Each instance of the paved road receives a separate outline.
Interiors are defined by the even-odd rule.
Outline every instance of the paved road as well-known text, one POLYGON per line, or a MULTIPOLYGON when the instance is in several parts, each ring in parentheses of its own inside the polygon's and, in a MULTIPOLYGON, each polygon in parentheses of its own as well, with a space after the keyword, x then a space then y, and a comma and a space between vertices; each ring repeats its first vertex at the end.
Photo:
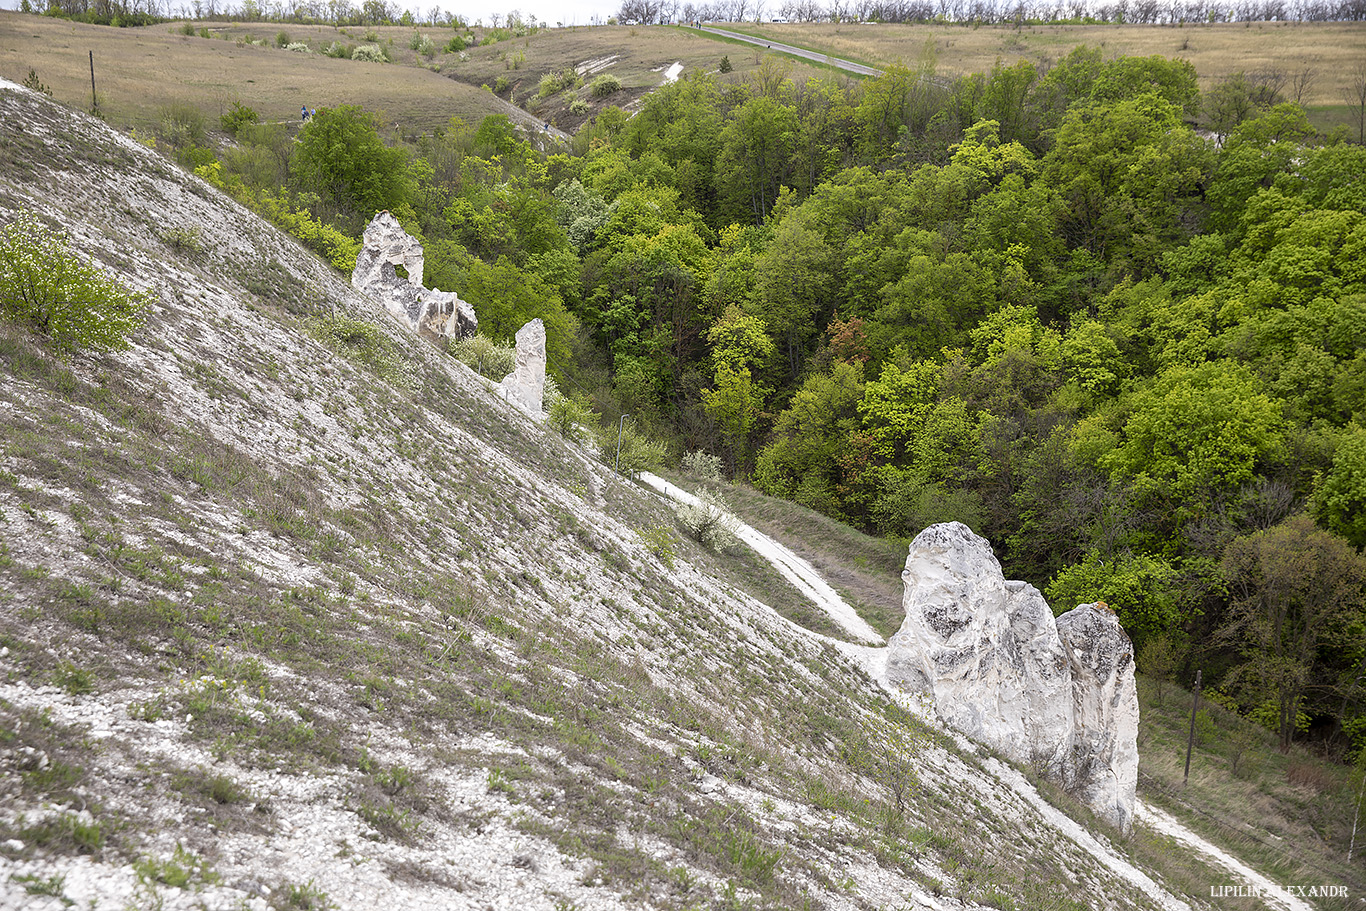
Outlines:
POLYGON ((839 58, 800 48, 709 26, 701 26, 698 30, 753 44, 820 63, 827 64, 852 73, 868 76, 882 76, 882 70, 839 58))

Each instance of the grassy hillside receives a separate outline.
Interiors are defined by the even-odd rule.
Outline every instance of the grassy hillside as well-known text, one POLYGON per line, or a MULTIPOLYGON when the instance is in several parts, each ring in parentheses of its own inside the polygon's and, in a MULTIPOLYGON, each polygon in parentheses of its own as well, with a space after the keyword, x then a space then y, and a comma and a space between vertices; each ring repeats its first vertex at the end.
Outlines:
MULTIPOLYGON (((1283 884, 1346 886, 1352 896, 1366 893, 1366 866, 1361 861, 1366 832, 1357 832, 1353 863, 1345 862, 1353 837, 1354 812, 1360 783, 1360 775, 1299 745, 1282 754, 1272 733, 1204 698, 1198 713, 1189 782, 1184 781, 1186 748, 1190 725, 1191 692, 1169 681, 1140 676, 1139 798, 1175 816, 1207 840, 1283 884)), ((747 486, 731 485, 725 494, 743 520, 774 537, 817 566, 882 634, 890 636, 900 625, 901 570, 905 561, 905 543, 871 538, 800 505, 763 495, 747 486)), ((1150 831, 1139 830, 1129 847, 1137 855, 1160 863, 1169 880, 1196 894, 1229 880, 1226 872, 1212 875, 1208 867, 1150 831)), ((1083 815, 1087 811, 1045 785, 1043 790, 1072 812, 1083 815)), ((1253 900, 1223 898, 1218 907, 1263 907, 1253 900)), ((1310 903, 1325 908, 1347 908, 1351 902, 1329 899, 1310 903)))
MULTIPOLYGON (((558 92, 537 100, 543 76, 580 68, 586 73, 573 92, 595 111, 608 104, 626 107, 663 81, 665 71, 675 63, 712 72, 729 55, 735 82, 760 64, 760 53, 682 29, 607 27, 543 30, 531 35, 466 48, 463 54, 443 50, 455 30, 399 27, 351 28, 263 23, 195 22, 195 35, 184 35, 182 22, 122 30, 0 10, 0 76, 22 82, 31 68, 57 100, 83 110, 90 107, 89 52, 94 51, 97 93, 106 119, 118 126, 154 127, 173 104, 191 104, 215 120, 236 101, 253 108, 266 120, 297 122, 300 108, 359 104, 412 135, 444 127, 453 116, 474 123, 491 113, 510 113, 504 101, 522 102, 533 117, 572 131, 585 117, 568 112, 570 97, 558 92), (375 42, 388 50, 395 62, 384 64, 330 58, 321 53, 334 42, 349 47, 375 42), (622 89, 609 96, 594 98, 587 83, 605 72, 617 77, 622 89), (414 33, 430 37, 440 50, 428 58, 410 47, 414 33), (307 44, 315 53, 288 52, 276 45, 283 32, 290 42, 307 44)), ((794 64, 793 76, 814 71, 794 64)), ((479 40, 489 31, 478 28, 471 33, 479 40)))
MULTIPOLYGON (((302 104, 313 108, 353 103, 382 113, 387 122, 403 124, 414 132, 431 131, 457 116, 474 122, 497 110, 488 93, 421 68, 359 62, 179 34, 179 28, 167 24, 135 29, 119 29, 0 11, 0 76, 21 82, 32 68, 58 101, 82 110, 90 109, 90 52, 94 52, 96 89, 105 118, 113 125, 145 130, 158 124, 166 107, 186 103, 205 111, 216 128, 216 119, 238 101, 255 109, 263 119, 297 122, 302 104)), ((256 29, 258 36, 273 41, 278 29, 256 29)))

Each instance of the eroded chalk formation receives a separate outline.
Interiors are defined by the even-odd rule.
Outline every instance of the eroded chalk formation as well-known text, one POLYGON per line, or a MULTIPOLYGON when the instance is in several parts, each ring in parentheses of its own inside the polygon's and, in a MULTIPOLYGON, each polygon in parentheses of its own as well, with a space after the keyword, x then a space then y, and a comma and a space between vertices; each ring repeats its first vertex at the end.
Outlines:
POLYGON ((460 338, 474 334, 477 329, 477 319, 472 306, 458 297, 455 293, 426 288, 423 284, 424 256, 422 244, 406 233, 392 213, 385 211, 376 215, 366 228, 351 281, 353 287, 379 300, 389 312, 403 320, 416 332, 425 336, 460 338), (400 275, 397 268, 403 268, 405 275, 400 275))
POLYGON ((905 621, 889 642, 888 680, 908 692, 925 694, 944 721, 1016 760, 1040 767, 1124 832, 1131 824, 1137 773, 1137 702, 1132 645, 1112 612, 1102 604, 1083 605, 1056 618, 1041 594, 1027 583, 1006 580, 988 542, 957 522, 930 526, 912 541, 903 575, 905 621))
POLYGON ((500 394, 526 408, 533 415, 538 416, 542 413, 546 371, 546 334, 542 319, 536 318, 521 327, 515 335, 516 352, 513 371, 504 378, 499 387, 500 394))

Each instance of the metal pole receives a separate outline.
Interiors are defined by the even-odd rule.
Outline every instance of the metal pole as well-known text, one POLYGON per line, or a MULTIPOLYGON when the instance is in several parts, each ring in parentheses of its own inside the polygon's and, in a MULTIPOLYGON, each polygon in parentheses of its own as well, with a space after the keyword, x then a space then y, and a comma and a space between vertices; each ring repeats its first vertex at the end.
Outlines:
POLYGON ((616 452, 615 469, 619 474, 620 454, 625 419, 628 415, 624 413, 621 417, 619 425, 619 437, 616 452))
POLYGON ((1188 782, 1191 756, 1195 731, 1196 715, 1199 703, 1201 684, 1201 671, 1197 670, 1194 689, 1190 728, 1188 740, 1188 747, 1185 765, 1185 772, 1183 780, 1183 788, 1188 782))
POLYGON ((95 74, 93 60, 93 49, 89 52, 89 56, 92 91, 92 111, 98 108, 95 85, 95 74))

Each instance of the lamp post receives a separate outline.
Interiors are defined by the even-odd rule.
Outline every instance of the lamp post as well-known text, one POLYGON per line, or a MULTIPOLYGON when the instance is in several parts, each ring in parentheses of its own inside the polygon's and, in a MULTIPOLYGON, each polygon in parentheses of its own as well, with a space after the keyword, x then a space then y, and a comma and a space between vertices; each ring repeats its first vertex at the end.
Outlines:
POLYGON ((619 434, 616 452, 615 469, 619 474, 620 466, 620 454, 622 439, 624 428, 624 421, 628 414, 622 414, 619 424, 619 434))

